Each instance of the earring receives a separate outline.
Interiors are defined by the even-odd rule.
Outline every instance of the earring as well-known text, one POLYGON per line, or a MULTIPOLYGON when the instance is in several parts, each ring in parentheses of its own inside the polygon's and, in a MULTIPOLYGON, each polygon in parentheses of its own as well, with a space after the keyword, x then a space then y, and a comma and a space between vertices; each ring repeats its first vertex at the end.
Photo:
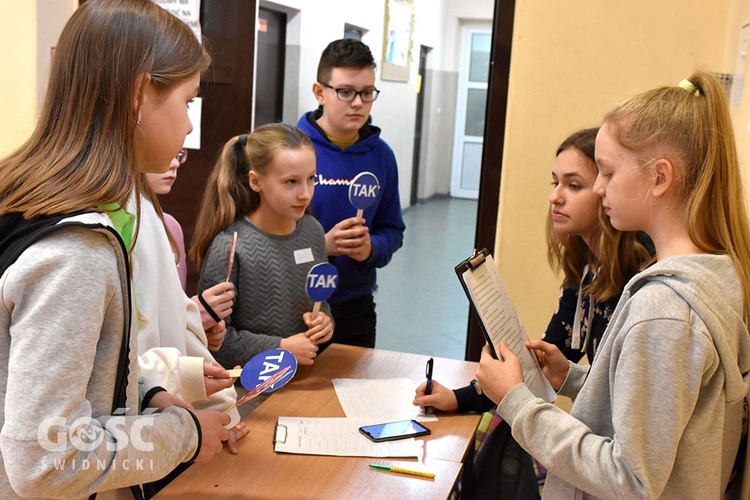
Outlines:
POLYGON ((136 124, 139 125, 141 124, 141 118, 139 118, 136 120, 136 124))

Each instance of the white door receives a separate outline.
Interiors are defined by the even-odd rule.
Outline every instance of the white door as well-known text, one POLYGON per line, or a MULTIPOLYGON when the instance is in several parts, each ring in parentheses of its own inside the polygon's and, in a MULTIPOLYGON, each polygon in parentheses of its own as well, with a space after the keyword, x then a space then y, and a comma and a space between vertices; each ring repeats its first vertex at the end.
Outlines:
POLYGON ((485 108, 489 70, 491 38, 491 27, 488 22, 486 25, 475 25, 465 26, 462 30, 461 66, 459 72, 453 154, 451 181, 451 197, 477 199, 480 175, 485 117, 485 108))

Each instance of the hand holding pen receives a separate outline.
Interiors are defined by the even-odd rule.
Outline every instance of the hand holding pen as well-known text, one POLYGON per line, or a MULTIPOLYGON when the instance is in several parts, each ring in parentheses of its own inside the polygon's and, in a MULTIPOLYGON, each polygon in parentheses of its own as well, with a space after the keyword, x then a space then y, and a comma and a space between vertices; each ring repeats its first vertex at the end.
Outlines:
MULTIPOLYGON (((432 381, 434 360, 431 356, 428 360, 426 364, 426 386, 424 391, 425 395, 432 395, 432 381)), ((425 406, 423 411, 427 414, 429 407, 425 406)))
POLYGON ((426 384, 425 395, 430 395, 432 392, 432 385, 433 367, 434 361, 432 357, 428 359, 426 366, 426 384))
POLYGON ((434 359, 430 358, 427 362, 426 367, 426 381, 419 385, 416 390, 413 404, 424 409, 426 413, 432 410, 438 410, 442 411, 453 412, 457 410, 457 400, 454 392, 450 389, 443 386, 433 379, 433 373, 434 359))

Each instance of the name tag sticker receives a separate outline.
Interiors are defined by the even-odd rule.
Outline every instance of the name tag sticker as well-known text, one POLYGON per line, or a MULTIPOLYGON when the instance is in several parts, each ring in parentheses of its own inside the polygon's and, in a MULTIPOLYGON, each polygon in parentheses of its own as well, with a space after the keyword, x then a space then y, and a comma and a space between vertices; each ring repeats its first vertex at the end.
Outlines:
POLYGON ((307 248, 294 251, 295 263, 299 265, 304 263, 311 262, 314 260, 313 254, 311 248, 307 248))

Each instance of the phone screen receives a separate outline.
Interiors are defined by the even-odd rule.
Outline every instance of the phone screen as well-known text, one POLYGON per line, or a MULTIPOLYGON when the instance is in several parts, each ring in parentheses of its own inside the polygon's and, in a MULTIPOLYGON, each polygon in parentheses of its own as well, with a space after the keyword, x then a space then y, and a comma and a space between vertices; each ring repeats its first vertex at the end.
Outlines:
POLYGON ((430 430, 415 420, 404 420, 380 424, 370 425, 360 427, 359 431, 369 438, 374 441, 383 441, 401 439, 425 435, 430 434, 430 430))

